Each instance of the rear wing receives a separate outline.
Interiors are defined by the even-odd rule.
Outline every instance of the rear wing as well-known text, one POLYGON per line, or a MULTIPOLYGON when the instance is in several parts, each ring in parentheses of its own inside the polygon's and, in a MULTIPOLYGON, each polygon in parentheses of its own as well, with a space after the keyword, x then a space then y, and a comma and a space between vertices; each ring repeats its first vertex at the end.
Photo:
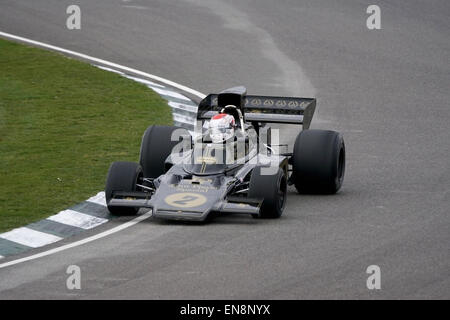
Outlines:
MULTIPOLYGON (((310 125, 315 109, 316 103, 316 99, 312 98, 284 97, 245 95, 245 93, 238 97, 234 101, 242 101, 242 106, 236 105, 242 112, 244 117, 244 121, 248 122, 269 123, 302 124, 304 129, 308 129, 310 125)), ((201 101, 198 107, 197 116, 197 120, 206 120, 219 113, 223 106, 217 105, 222 94, 210 94, 201 101)), ((227 91, 227 97, 230 97, 230 93, 227 91)))

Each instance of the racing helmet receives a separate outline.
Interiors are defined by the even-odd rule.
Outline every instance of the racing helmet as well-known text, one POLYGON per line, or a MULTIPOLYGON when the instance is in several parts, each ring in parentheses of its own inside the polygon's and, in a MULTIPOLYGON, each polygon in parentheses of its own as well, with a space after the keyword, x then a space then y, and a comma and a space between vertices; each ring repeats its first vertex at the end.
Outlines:
POLYGON ((221 143, 228 140, 234 136, 235 118, 231 115, 223 113, 219 113, 211 118, 209 125, 210 136, 213 143, 221 143))

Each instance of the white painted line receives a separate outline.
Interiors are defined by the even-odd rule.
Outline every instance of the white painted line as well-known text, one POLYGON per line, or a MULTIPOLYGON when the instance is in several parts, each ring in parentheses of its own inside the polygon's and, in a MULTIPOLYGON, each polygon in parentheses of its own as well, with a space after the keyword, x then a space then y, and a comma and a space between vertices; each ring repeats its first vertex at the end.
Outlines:
POLYGON ((1 234, 0 237, 5 239, 11 241, 30 247, 35 248, 39 247, 56 242, 62 239, 62 238, 49 234, 31 229, 24 227, 20 227, 22 228, 17 228, 5 233, 1 234))
POLYGON ((134 225, 150 217, 151 217, 151 210, 146 213, 137 217, 130 221, 122 224, 114 228, 81 240, 65 245, 43 252, 33 255, 1 264, 0 265, 0 269, 3 268, 14 265, 24 262, 37 259, 43 257, 50 255, 72 248, 97 240, 125 229, 134 225))
POLYGON ((176 121, 192 125, 195 125, 195 121, 196 119, 195 117, 191 117, 178 114, 174 113, 173 116, 173 120, 176 121))
POLYGON ((188 105, 176 102, 170 101, 169 101, 168 105, 175 109, 179 109, 185 111, 191 112, 196 114, 197 112, 198 107, 196 106, 188 105))
POLYGON ((152 89, 158 93, 158 94, 167 96, 183 100, 187 101, 191 101, 190 99, 181 94, 174 91, 161 89, 160 88, 152 87, 150 88, 152 89))
POLYGON ((127 8, 142 10, 146 10, 150 8, 144 6, 130 5, 122 5, 122 7, 127 8))
POLYGON ((47 218, 49 220, 72 226, 77 227, 88 230, 98 226, 104 223, 108 222, 108 220, 103 218, 96 217, 78 212, 73 210, 68 209, 47 218))
POLYGON ((103 70, 116 73, 124 76, 125 74, 123 72, 110 68, 105 67, 98 65, 93 65, 103 70))
POLYGON ((106 207, 107 206, 105 197, 105 193, 103 192, 104 191, 100 192, 96 195, 86 200, 86 201, 98 204, 106 207))
POLYGON ((69 50, 59 47, 36 41, 22 37, 3 32, 0 31, 0 36, 20 41, 39 46, 60 52, 72 55, 77 57, 95 62, 124 71, 129 72, 146 77, 150 78, 156 81, 164 83, 168 85, 196 96, 201 98, 205 98, 205 95, 195 90, 188 87, 169 80, 164 78, 141 71, 118 64, 84 54, 69 50))
POLYGON ((160 85, 148 80, 143 79, 136 77, 131 76, 129 75, 123 74, 126 78, 145 84, 151 87, 156 87, 161 88, 163 89, 167 87, 160 85))

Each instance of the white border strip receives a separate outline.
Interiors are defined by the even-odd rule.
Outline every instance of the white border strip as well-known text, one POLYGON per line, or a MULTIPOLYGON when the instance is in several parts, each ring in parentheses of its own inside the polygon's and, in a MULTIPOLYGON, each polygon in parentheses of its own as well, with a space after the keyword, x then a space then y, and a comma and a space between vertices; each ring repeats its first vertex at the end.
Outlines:
POLYGON ((132 226, 148 218, 152 215, 152 211, 150 211, 142 215, 141 215, 130 221, 122 224, 116 227, 95 235, 72 243, 65 245, 43 252, 36 254, 23 258, 0 264, 0 269, 3 268, 21 263, 50 255, 72 248, 91 242, 95 240, 103 238, 107 236, 115 233, 132 226))
POLYGON ((1 238, 33 248, 36 248, 62 240, 63 238, 50 234, 38 231, 25 227, 21 227, 12 230, 8 232, 1 234, 0 238, 1 238))
POLYGON ((192 116, 185 115, 179 114, 173 114, 173 120, 176 121, 192 125, 195 125, 195 120, 196 118, 192 116))
POLYGON ((102 65, 94 65, 97 67, 103 70, 115 73, 120 75, 124 76, 126 75, 122 72, 111 68, 100 66, 102 65))
MULTIPOLYGON (((136 77, 120 72, 123 76, 127 78, 135 81, 146 85, 151 87, 151 88, 155 87, 163 89, 167 88, 164 86, 151 81, 136 77)), ((105 70, 110 68, 102 68, 101 66, 97 66, 96 64, 96 66, 105 70)), ((112 70, 111 68, 110 70, 112 70)))
POLYGON ((102 192, 98 192, 95 196, 91 197, 85 201, 87 201, 93 203, 100 205, 107 207, 106 200, 104 191, 100 191, 102 192))
MULTIPOLYGON (((195 106, 189 105, 176 102, 172 101, 170 101, 169 100, 168 105, 174 109, 178 109, 187 112, 192 113, 196 115, 198 106, 195 106)), ((194 119, 195 121, 195 116, 194 119)))
POLYGON ((190 102, 191 100, 183 95, 180 94, 174 91, 170 90, 161 89, 156 87, 152 87, 153 90, 159 94, 162 95, 170 97, 179 99, 181 100, 188 101, 190 102))
POLYGON ((81 213, 73 210, 67 209, 49 217, 46 219, 53 221, 63 224, 88 230, 96 227, 109 221, 106 219, 93 216, 81 213))
POLYGON ((0 36, 21 41, 24 42, 43 47, 56 51, 68 54, 84 59, 88 60, 121 70, 137 74, 166 84, 170 86, 191 94, 201 98, 205 98, 205 95, 195 90, 188 87, 169 80, 161 77, 144 72, 131 68, 118 64, 84 54, 69 50, 59 47, 48 44, 25 38, 0 31, 0 36))

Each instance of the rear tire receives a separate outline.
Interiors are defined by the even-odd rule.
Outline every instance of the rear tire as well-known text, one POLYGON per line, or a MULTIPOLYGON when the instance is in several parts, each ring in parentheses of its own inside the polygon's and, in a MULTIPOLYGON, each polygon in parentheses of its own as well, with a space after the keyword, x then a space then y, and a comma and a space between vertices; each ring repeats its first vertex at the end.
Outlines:
MULTIPOLYGON (((106 184, 105 189, 105 193, 106 203, 108 204, 112 197, 114 191, 131 192, 136 191, 136 184, 139 178, 141 178, 143 174, 141 166, 139 164, 131 162, 113 162, 110 167, 108 172, 106 184)), ((110 213, 117 215, 133 215, 138 212, 139 208, 129 207, 120 207, 112 206, 108 205, 107 207, 110 213)))
POLYGON ((345 170, 345 146, 343 138, 338 132, 326 130, 304 130, 298 136, 295 143, 292 160, 293 172, 291 179, 299 193, 332 194, 336 193, 341 187, 343 182, 345 170))
POLYGON ((259 215, 251 215, 255 218, 279 218, 282 214, 286 202, 287 184, 286 176, 284 171, 280 167, 276 174, 266 175, 261 174, 262 167, 257 167, 253 169, 250 179, 248 198, 263 199, 263 202, 261 206, 259 215))
MULTIPOLYGON (((174 146, 180 142, 178 141, 172 141, 171 138, 174 131, 182 128, 171 126, 159 126, 155 125, 147 128, 143 136, 140 151, 140 163, 143 169, 144 177, 149 178, 156 178, 165 173, 165 162, 167 158, 171 153, 174 146)), ((187 129, 185 134, 188 134, 187 129)))

